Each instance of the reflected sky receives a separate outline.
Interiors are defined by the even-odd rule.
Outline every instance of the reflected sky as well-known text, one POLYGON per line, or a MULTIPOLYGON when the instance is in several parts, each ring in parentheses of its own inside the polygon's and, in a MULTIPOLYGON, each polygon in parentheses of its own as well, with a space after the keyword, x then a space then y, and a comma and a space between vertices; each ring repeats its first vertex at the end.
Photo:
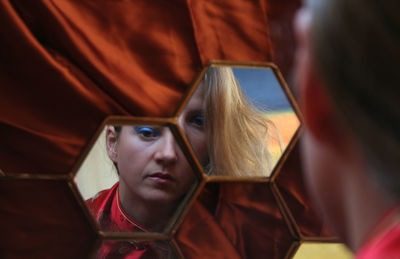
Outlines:
POLYGON ((241 87, 243 92, 244 92, 257 108, 264 110, 275 110, 282 111, 287 110, 292 108, 286 96, 282 90, 272 70, 273 69, 249 68, 232 68, 233 72, 241 87))

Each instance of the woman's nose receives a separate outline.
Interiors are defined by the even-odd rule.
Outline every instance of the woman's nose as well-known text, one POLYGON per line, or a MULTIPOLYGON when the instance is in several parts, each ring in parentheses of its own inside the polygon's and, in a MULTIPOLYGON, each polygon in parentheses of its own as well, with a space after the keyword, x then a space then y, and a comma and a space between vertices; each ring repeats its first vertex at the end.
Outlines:
POLYGON ((177 148, 178 148, 174 137, 171 131, 167 128, 162 136, 161 140, 157 149, 155 156, 156 161, 165 165, 168 165, 176 162, 178 158, 177 153, 177 148))

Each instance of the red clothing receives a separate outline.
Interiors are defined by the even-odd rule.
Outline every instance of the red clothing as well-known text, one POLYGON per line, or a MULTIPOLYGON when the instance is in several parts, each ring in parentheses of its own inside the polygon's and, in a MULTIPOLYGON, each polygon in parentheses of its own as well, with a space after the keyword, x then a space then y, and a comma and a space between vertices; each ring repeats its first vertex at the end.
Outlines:
MULTIPOLYGON (((276 203, 272 190, 264 183, 208 183, 192 205, 179 226, 173 240, 176 242, 178 251, 183 254, 184 258, 199 259, 207 258, 230 259, 249 259, 262 257, 267 254, 269 258, 284 258, 291 245, 293 239, 276 203)), ((102 191, 95 197, 87 201, 88 205, 103 231, 145 231, 145 228, 126 215, 122 209, 118 207, 118 183, 109 190, 102 191)), ((100 258, 176 258, 175 248, 169 244, 155 241, 135 243, 123 242, 107 242, 102 245, 97 255, 100 258)))
MULTIPOLYGON (((94 197, 87 200, 86 203, 99 225, 101 230, 107 232, 144 232, 148 231, 147 229, 128 216, 120 205, 118 189, 119 183, 117 183, 110 189, 101 191, 94 197)), ((96 258, 123 258, 127 259, 150 258, 171 258, 171 250, 168 245, 160 242, 120 241, 109 241, 103 243, 97 253, 96 258)))
POLYGON ((363 247, 357 255, 356 259, 396 259, 400 258, 400 222, 392 228, 383 235, 375 238, 370 241, 365 245, 363 247))
POLYGON ((125 213, 123 209, 120 205, 119 195, 118 191, 119 183, 117 183, 110 189, 101 191, 93 197, 87 200, 86 203, 89 208, 94 216, 96 221, 98 222, 102 231, 113 232, 129 232, 148 231, 145 227, 141 225, 131 218, 125 213))
POLYGON ((387 226, 381 231, 367 242, 359 251, 357 254, 356 259, 396 259, 400 258, 400 209, 396 208, 390 213, 384 217, 380 221, 377 225, 379 228, 382 224, 387 226), (391 223, 385 223, 389 221, 391 223))

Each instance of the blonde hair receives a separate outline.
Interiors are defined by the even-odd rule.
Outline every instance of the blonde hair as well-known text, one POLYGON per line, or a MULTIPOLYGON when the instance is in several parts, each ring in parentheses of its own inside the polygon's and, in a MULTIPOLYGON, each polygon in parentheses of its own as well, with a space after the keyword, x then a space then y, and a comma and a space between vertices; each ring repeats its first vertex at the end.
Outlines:
POLYGON ((223 67, 210 67, 203 82, 205 85, 205 95, 204 99, 205 115, 205 126, 207 130, 208 140, 209 164, 206 169, 209 174, 229 176, 268 176, 271 172, 273 164, 273 160, 271 154, 268 149, 268 143, 271 129, 276 128, 263 112, 254 107, 243 95, 231 69, 223 67))

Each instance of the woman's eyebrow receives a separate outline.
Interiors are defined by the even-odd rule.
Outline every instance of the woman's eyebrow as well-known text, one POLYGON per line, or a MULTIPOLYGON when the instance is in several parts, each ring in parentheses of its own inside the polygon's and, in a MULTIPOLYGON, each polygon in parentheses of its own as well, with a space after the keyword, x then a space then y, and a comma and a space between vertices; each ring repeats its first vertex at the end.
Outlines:
POLYGON ((189 111, 189 113, 194 114, 195 113, 200 114, 204 114, 204 109, 202 108, 198 108, 200 109, 194 109, 189 111))

